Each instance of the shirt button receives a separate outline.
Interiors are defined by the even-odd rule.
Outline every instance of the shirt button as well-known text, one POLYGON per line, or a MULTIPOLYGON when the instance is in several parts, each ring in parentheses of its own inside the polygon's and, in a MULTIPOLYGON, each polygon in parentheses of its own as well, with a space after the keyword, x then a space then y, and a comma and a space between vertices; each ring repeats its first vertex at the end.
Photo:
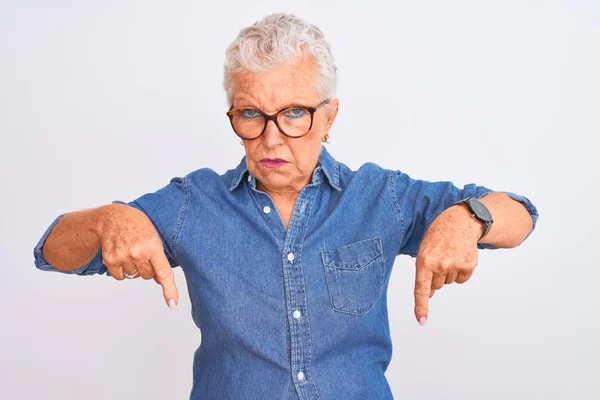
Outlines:
POLYGON ((301 370, 299 373, 298 371, 297 378, 299 381, 303 381, 304 379, 304 374, 301 370))
POLYGON ((293 314, 293 316, 295 319, 299 319, 301 318, 301 314, 299 310, 295 310, 293 314))
POLYGON ((269 214, 271 212, 271 208, 269 206, 265 206, 263 209, 263 211, 265 214, 269 214))
POLYGON ((249 183, 251 180, 251 176, 249 173, 247 180, 249 183))
POLYGON ((288 260, 291 262, 293 261, 295 257, 294 258, 294 254, 290 252, 287 256, 288 260))

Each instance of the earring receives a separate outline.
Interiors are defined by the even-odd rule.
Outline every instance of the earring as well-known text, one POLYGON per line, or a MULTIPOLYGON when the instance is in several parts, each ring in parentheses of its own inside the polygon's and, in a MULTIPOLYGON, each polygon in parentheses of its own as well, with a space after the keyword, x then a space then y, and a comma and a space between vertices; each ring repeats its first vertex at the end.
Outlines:
POLYGON ((244 145, 243 140, 240 140, 240 145, 244 146, 242 145, 244 145))
POLYGON ((323 141, 325 143, 330 143, 329 136, 329 134, 326 134, 323 141))

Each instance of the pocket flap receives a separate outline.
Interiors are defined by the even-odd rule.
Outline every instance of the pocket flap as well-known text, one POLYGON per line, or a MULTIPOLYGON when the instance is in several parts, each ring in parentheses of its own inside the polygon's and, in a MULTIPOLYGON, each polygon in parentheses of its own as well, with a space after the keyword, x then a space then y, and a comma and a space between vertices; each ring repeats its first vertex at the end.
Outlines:
POLYGON ((322 252, 322 258, 325 265, 331 266, 336 268, 356 270, 360 269, 367 265, 376 258, 382 255, 382 245, 380 236, 368 239, 361 240, 338 248, 334 250, 329 250, 322 252))

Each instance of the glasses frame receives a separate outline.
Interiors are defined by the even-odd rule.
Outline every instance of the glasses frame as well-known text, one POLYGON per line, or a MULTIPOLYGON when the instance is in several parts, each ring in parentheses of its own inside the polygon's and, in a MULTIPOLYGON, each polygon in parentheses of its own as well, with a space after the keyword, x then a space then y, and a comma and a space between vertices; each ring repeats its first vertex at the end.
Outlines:
POLYGON ((233 103, 226 114, 229 117, 230 123, 235 134, 242 139, 247 140, 253 140, 258 138, 264 134, 269 121, 273 121, 280 132, 285 136, 291 138, 300 138, 306 135, 312 128, 315 112, 330 101, 330 99, 326 99, 314 107, 310 107, 298 104, 288 105, 274 114, 267 114, 258 108, 246 107, 238 109, 233 109, 233 103), (311 119, 310 126, 305 134, 298 136, 292 136, 285 133, 278 123, 277 118, 282 112, 294 108, 301 108, 309 111, 311 119), (262 115, 265 121, 264 127, 260 134, 252 138, 242 137, 236 130, 233 123, 233 117, 234 111, 243 111, 245 110, 251 110, 257 112, 262 115))

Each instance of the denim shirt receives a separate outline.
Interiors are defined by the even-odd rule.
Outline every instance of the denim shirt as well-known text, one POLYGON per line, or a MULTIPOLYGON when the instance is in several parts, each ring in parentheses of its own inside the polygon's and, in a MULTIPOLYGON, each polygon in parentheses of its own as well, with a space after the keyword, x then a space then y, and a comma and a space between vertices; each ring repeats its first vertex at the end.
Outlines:
MULTIPOLYGON (((181 266, 185 275, 192 307, 190 313, 203 336, 194 357, 191 400, 204 399, 393 399, 385 374, 392 355, 386 293, 394 260, 400 253, 415 257, 426 229, 442 211, 467 196, 479 198, 492 190, 471 183, 460 189, 450 182, 432 182, 414 179, 401 171, 384 169, 373 163, 365 163, 356 172, 337 160, 322 146, 319 162, 312 175, 312 181, 299 192, 288 229, 284 224, 271 197, 256 188, 256 179, 248 172, 245 156, 237 167, 221 175, 208 168, 199 169, 182 178, 176 177, 158 191, 144 195, 127 204, 144 212, 154 224, 163 241, 165 253, 172 267, 181 266)), ((90 263, 68 273, 81 275, 110 274, 102 260, 101 248, 90 263)), ((35 263, 40 270, 55 271, 42 256, 42 245, 61 215, 50 225, 34 249, 35 263)), ((526 198, 510 192, 503 192, 525 205, 535 224, 538 216, 535 206, 526 198)), ((495 247, 487 244, 477 244, 480 249, 495 247)))

